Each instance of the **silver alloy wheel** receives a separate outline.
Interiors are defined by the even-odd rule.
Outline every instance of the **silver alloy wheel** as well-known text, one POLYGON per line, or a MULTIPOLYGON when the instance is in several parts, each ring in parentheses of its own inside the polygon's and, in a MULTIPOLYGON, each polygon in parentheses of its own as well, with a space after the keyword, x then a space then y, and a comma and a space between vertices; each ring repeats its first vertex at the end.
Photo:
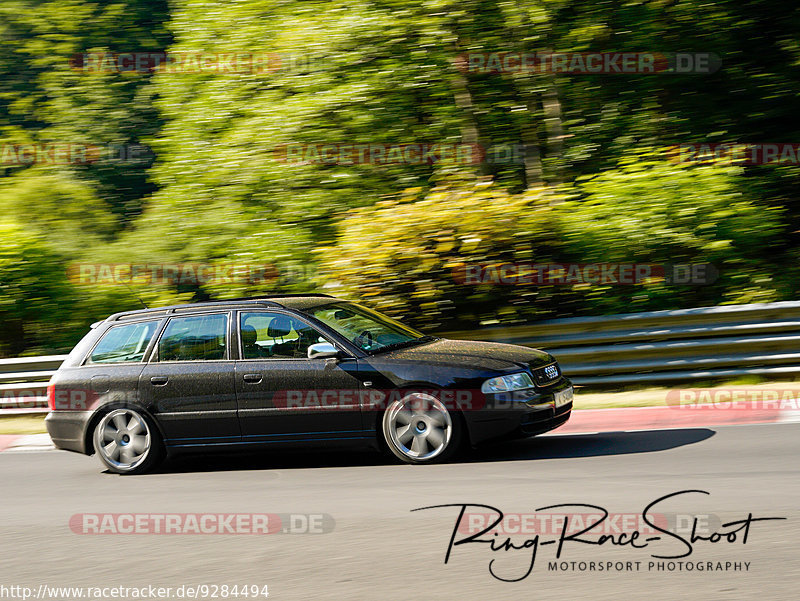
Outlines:
POLYGON ((447 448, 453 433, 453 422, 447 409, 436 397, 423 393, 412 393, 391 403, 384 414, 383 429, 386 441, 404 456, 416 461, 428 461, 438 456, 447 448))
POLYGON ((143 417, 133 409, 116 409, 105 415, 95 428, 94 437, 95 448, 105 463, 120 472, 128 472, 133 470, 144 462, 151 451, 152 439, 149 426, 143 417))

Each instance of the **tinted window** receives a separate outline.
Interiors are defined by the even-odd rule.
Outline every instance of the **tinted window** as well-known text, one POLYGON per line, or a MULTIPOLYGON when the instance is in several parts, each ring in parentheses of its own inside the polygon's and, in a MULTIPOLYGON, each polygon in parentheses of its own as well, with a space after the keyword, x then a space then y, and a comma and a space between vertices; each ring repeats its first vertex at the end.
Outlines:
POLYGON ((371 352, 390 347, 426 341, 429 337, 382 314, 353 303, 336 302, 308 309, 304 311, 329 326, 364 351, 371 352))
POLYGON ((307 350, 310 345, 325 340, 318 331, 300 320, 283 314, 264 312, 240 313, 240 336, 242 344, 242 356, 246 359, 269 358, 307 358, 307 350))
POLYGON ((146 322, 113 327, 109 329, 90 355, 89 362, 96 363, 138 362, 142 360, 146 349, 158 325, 157 321, 146 322))
POLYGON ((221 360, 225 358, 226 350, 227 315, 222 314, 195 316, 175 318, 170 320, 159 342, 158 359, 163 361, 221 360))

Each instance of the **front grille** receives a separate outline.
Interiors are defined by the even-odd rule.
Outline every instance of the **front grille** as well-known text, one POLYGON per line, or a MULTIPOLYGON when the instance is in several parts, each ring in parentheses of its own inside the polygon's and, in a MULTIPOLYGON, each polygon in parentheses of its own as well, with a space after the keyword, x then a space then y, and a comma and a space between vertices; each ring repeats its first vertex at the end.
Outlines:
POLYGON ((559 380, 561 376, 561 372, 557 363, 552 364, 532 370, 534 381, 537 386, 547 386, 552 384, 559 380))

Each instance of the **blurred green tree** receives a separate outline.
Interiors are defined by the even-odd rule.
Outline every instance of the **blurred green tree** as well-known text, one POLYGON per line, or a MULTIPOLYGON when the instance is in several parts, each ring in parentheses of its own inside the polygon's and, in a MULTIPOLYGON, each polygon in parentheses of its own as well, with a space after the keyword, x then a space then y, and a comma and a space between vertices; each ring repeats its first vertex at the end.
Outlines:
MULTIPOLYGON (((0 164, 0 210, 22 224, 62 273, 74 262, 238 264, 276 269, 277 278, 227 281, 96 286, 61 282, 77 299, 70 309, 42 306, 41 319, 69 312, 64 331, 117 308, 177 301, 314 289, 321 285, 374 298, 378 305, 418 317, 423 325, 491 323, 564 315, 796 297, 799 222, 797 166, 678 166, 665 162, 662 147, 695 142, 793 142, 800 129, 794 110, 800 55, 796 36, 800 12, 763 0, 632 2, 453 0, 314 0, 218 2, 214 0, 108 0, 7 0, 0 7, 0 144, 84 143, 115 148, 143 144, 155 151, 142 160, 122 161, 108 157, 82 164, 52 165, 0 164), (451 265, 468 262, 529 260, 711 262, 720 267, 720 281, 705 288, 676 288, 653 282, 634 288, 516 287, 467 289, 452 282, 451 265), (580 75, 531 70, 484 72, 469 68, 469 53, 548 52, 705 52, 720 55, 722 67, 713 74, 580 75), (165 51, 176 53, 261 53, 266 69, 246 71, 219 69, 116 73, 76 70, 70 59, 82 52, 165 51), (475 151, 463 160, 359 161, 314 159, 311 150, 345 145, 466 144, 475 151)), ((40 344, 26 335, 22 347, 40 344)))

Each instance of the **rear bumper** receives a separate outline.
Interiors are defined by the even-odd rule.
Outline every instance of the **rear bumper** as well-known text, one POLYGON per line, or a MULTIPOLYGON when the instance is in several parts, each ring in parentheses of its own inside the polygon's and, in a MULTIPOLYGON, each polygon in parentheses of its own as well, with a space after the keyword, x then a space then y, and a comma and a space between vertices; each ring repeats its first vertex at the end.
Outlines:
POLYGON ((89 411, 51 411, 45 418, 46 428, 56 448, 86 454, 93 454, 93 449, 86 447, 86 431, 93 412, 89 411))
POLYGON ((556 393, 572 388, 571 382, 564 377, 561 382, 527 402, 498 403, 494 408, 491 401, 487 401, 487 407, 479 411, 464 412, 471 443, 475 444, 503 438, 510 439, 527 437, 548 432, 566 423, 571 415, 572 401, 556 409, 554 397, 556 393))

